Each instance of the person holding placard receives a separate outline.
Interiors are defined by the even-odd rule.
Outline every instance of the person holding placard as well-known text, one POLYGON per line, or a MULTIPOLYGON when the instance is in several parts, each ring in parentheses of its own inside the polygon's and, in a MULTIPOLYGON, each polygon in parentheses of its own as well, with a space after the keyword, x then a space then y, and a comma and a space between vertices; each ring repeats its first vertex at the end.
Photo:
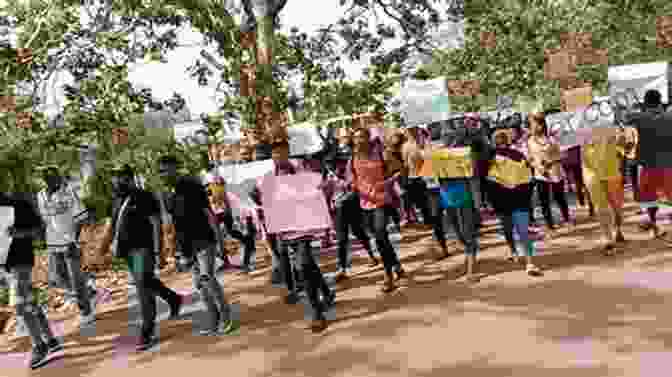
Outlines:
POLYGON ((548 134, 548 130, 543 113, 532 113, 529 115, 530 131, 530 136, 528 140, 528 158, 534 170, 535 187, 537 188, 542 207, 542 211, 547 224, 548 229, 551 234, 556 230, 556 227, 551 210, 551 196, 553 196, 561 211, 564 220, 567 224, 571 223, 569 208, 565 192, 564 185, 565 174, 562 168, 560 149, 558 145, 552 141, 548 134))
POLYGON ((648 90, 644 97, 644 110, 640 113, 632 113, 627 116, 626 123, 636 128, 639 136, 639 162, 642 167, 639 179, 640 187, 639 197, 641 207, 647 211, 649 216, 649 223, 643 226, 643 230, 652 231, 655 238, 660 238, 667 234, 659 229, 656 219, 658 208, 659 193, 663 194, 668 202, 672 200, 672 151, 669 147, 672 143, 672 113, 663 112, 661 92, 654 90, 648 90))
POLYGON ((382 289, 386 294, 398 288, 394 282, 394 273, 396 268, 397 281, 405 276, 405 272, 402 268, 388 234, 387 227, 388 220, 385 208, 388 202, 385 176, 386 170, 383 155, 383 146, 380 140, 371 141, 371 136, 368 128, 359 128, 353 133, 353 157, 349 165, 348 170, 352 177, 353 187, 359 195, 360 204, 370 217, 376 240, 377 248, 382 257, 385 270, 385 277, 382 289))
MULTIPOLYGON (((314 316, 309 327, 314 332, 322 332, 327 326, 325 311, 334 304, 335 294, 328 286, 319 266, 315 260, 311 244, 313 240, 323 235, 326 229, 313 229, 305 231, 284 231, 276 234, 278 245, 278 257, 282 259, 286 280, 291 293, 288 297, 288 303, 298 303, 298 294, 293 288, 290 260, 294 261, 295 270, 300 270, 305 284, 305 288, 308 298, 313 310, 314 316)), ((289 150, 290 146, 288 140, 276 140, 272 145, 272 157, 275 167, 271 176, 293 175, 303 171, 310 171, 308 167, 295 160, 289 159, 289 150)), ((267 200, 262 196, 261 201, 267 200)), ((321 184, 318 189, 323 190, 321 184)), ((278 215, 274 213, 265 215, 278 215)))
POLYGON ((45 225, 29 200, 23 198, 17 193, 9 194, 0 192, 0 207, 12 207, 14 214, 14 224, 5 229, 0 229, 6 236, 12 239, 7 254, 6 260, 0 268, 4 268, 9 274, 11 289, 15 294, 16 310, 17 317, 22 317, 32 341, 32 355, 30 363, 31 369, 35 369, 45 365, 49 361, 48 356, 53 353, 63 350, 63 345, 55 336, 50 327, 45 313, 33 295, 32 272, 35 262, 35 255, 33 249, 33 242, 43 231, 45 225))
POLYGON ((510 260, 517 263, 519 254, 515 242, 513 234, 514 227, 520 238, 520 242, 525 249, 526 265, 526 272, 531 276, 539 276, 542 271, 532 262, 535 251, 534 241, 529 236, 529 204, 532 194, 532 178, 531 169, 524 154, 512 148, 511 133, 507 130, 497 130, 493 136, 495 147, 495 152, 488 168, 489 179, 486 185, 491 202, 503 226, 505 237, 511 250, 510 260))

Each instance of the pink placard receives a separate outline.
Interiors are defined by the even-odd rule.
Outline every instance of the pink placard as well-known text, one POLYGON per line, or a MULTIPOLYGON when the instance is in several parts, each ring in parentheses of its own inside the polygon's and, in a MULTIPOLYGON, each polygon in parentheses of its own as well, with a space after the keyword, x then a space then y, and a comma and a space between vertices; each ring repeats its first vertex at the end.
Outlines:
POLYGON ((261 184, 263 208, 266 219, 266 223, 269 233, 275 233, 297 231, 306 231, 318 229, 326 229, 330 227, 330 219, 324 194, 319 187, 322 179, 320 174, 306 172, 293 175, 273 176, 267 176, 261 184))

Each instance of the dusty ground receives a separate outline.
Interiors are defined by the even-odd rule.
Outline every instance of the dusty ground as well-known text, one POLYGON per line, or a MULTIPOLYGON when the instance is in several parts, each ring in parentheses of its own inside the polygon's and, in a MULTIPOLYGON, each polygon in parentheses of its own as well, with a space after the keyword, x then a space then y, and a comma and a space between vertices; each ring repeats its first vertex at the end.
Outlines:
MULTIPOLYGON (((598 251, 596 223, 585 219, 585 211, 578 210, 579 226, 550 241, 539 243, 539 264, 545 271, 543 278, 528 278, 521 268, 504 261, 508 251, 501 236, 489 231, 482 239, 483 248, 479 267, 485 275, 480 283, 472 286, 461 280, 462 254, 438 263, 432 262, 422 250, 432 235, 427 231, 409 232, 402 245, 401 256, 410 277, 399 291, 386 297, 377 290, 382 277, 382 268, 366 269, 366 258, 355 259, 354 279, 338 286, 335 320, 323 335, 314 335, 306 330, 302 307, 283 304, 284 290, 267 284, 269 266, 259 253, 258 271, 250 279, 230 272, 224 276, 225 288, 232 301, 239 305, 241 320, 239 335, 211 338, 193 336, 191 321, 161 322, 161 343, 156 351, 143 354, 128 353, 120 344, 128 326, 126 288, 115 290, 112 303, 101 306, 96 336, 80 336, 72 323, 73 314, 62 315, 66 343, 66 353, 41 370, 30 373, 20 361, 29 346, 27 340, 0 339, 9 354, 1 355, 2 376, 117 376, 178 375, 218 373, 234 376, 312 377, 379 376, 462 376, 485 377, 528 376, 597 377, 668 376, 672 360, 672 331, 668 319, 672 313, 672 280, 664 270, 672 264, 671 246, 638 232, 635 207, 629 204, 626 234, 630 241, 618 256, 604 257, 598 251)), ((190 274, 165 274, 164 281, 170 286, 189 291, 190 274)), ((335 271, 335 258, 327 256, 321 259, 324 271, 335 271)))

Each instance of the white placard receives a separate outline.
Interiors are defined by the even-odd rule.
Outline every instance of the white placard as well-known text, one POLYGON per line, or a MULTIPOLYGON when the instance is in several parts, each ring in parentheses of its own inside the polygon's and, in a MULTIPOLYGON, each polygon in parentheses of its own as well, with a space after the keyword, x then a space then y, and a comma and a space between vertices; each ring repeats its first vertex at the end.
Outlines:
POLYGON ((416 80, 410 80, 406 82, 401 90, 401 107, 407 126, 413 126, 441 121, 449 118, 450 114, 450 106, 446 80, 443 76, 436 79, 424 81, 416 80))
POLYGON ((5 265, 6 261, 8 257, 9 249, 12 241, 12 237, 9 237, 6 232, 9 227, 13 225, 15 220, 14 207, 12 206, 0 206, 0 265, 5 265))
POLYGON ((662 96, 662 102, 668 103, 668 74, 669 64, 666 62, 657 62, 655 63, 638 64, 618 66, 613 66, 608 68, 608 73, 609 95, 613 97, 630 89, 635 91, 640 100, 643 100, 644 95, 647 90, 654 89, 658 90, 662 96))
MULTIPOLYGON (((274 171, 274 164, 273 160, 264 160, 241 164, 235 164, 218 167, 217 172, 226 182, 226 187, 227 191, 236 195, 241 201, 241 205, 248 208, 253 208, 255 205, 250 196, 257 185, 258 178, 262 177, 274 171)), ((238 215, 239 208, 233 208, 234 215, 238 215)))
POLYGON ((297 156, 301 156, 316 153, 324 148, 324 143, 320 135, 319 129, 313 125, 305 125, 305 124, 299 127, 288 127, 288 132, 290 148, 290 156, 294 157, 297 156))
MULTIPOLYGON (((545 118, 550 131, 557 142, 564 148, 569 148, 586 142, 586 135, 591 135, 591 130, 609 128, 618 130, 614 123, 614 115, 604 115, 596 109, 594 113, 589 113, 594 110, 588 110, 588 115, 585 111, 573 112, 564 112, 549 114, 545 118)), ((595 136, 600 132, 597 130, 595 136)))

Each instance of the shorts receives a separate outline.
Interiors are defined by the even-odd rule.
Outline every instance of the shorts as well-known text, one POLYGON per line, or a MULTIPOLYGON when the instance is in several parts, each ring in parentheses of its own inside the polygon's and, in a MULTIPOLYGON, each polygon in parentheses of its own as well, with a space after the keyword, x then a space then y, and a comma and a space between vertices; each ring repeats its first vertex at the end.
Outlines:
POLYGON ((642 167, 639 180, 640 186, 640 202, 643 204, 654 204, 659 198, 660 200, 659 194, 663 194, 667 200, 672 200, 672 168, 652 168, 642 167))
POLYGON ((625 198, 624 193, 624 189, 621 177, 604 180, 591 180, 586 183, 586 187, 590 195, 591 200, 594 206, 597 211, 611 209, 623 209, 625 198))

